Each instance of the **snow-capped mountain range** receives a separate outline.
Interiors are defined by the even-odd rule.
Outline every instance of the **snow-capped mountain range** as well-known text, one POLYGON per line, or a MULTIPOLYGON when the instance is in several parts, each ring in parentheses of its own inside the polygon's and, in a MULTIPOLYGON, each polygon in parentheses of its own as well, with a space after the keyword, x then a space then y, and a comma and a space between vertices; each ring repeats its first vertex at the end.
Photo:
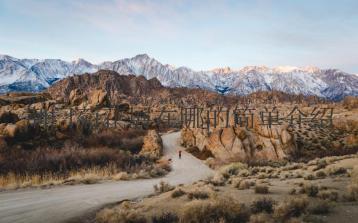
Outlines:
POLYGON ((47 59, 43 60, 33 59, 19 59, 5 55, 0 55, 0 92, 17 91, 40 91, 48 87, 57 80, 76 74, 88 73, 92 73, 102 69, 114 70, 120 74, 129 75, 127 74, 142 75, 148 79, 156 77, 164 86, 177 87, 202 88, 219 92, 225 94, 230 93, 240 95, 244 95, 261 90, 277 90, 289 93, 309 95, 314 95, 334 100, 339 100, 348 95, 358 96, 358 76, 353 74, 349 74, 336 69, 321 69, 314 67, 306 67, 302 68, 285 66, 271 68, 264 66, 248 66, 241 69, 235 70, 228 67, 215 69, 207 71, 195 71, 186 67, 182 67, 176 68, 170 65, 165 65, 152 58, 145 54, 141 54, 131 58, 124 59, 111 62, 104 62, 100 64, 93 64, 82 59, 70 62, 57 59, 47 59))

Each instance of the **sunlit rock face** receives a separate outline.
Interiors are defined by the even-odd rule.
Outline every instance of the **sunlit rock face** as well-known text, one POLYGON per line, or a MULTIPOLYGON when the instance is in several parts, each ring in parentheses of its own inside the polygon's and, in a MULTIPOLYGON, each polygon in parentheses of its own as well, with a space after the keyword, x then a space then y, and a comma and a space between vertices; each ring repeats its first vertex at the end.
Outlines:
POLYGON ((265 127, 256 128, 249 130, 239 127, 220 128, 214 129, 209 133, 204 129, 191 129, 187 128, 182 130, 182 144, 187 147, 197 146, 201 151, 205 149, 209 150, 215 158, 223 161, 238 160, 244 161, 265 160, 280 160, 288 157, 291 152, 295 150, 295 146, 293 137, 287 130, 287 126, 275 126, 271 128, 265 127))

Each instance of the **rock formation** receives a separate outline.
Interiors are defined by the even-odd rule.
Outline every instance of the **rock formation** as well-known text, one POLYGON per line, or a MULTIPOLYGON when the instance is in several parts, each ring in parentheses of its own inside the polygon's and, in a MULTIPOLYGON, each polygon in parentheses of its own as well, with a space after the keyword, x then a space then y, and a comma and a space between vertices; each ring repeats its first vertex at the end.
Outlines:
POLYGON ((157 132, 156 130, 149 130, 147 135, 144 138, 144 143, 140 153, 143 154, 149 155, 155 157, 160 157, 163 153, 163 147, 162 140, 160 136, 157 132))
POLYGON ((187 147, 196 146, 202 151, 204 150, 208 150, 213 154, 215 158, 223 161, 238 160, 242 161, 265 160, 280 160, 288 157, 290 152, 292 152, 295 148, 293 137, 287 130, 286 128, 281 126, 282 127, 273 127, 270 129, 267 127, 251 131, 240 127, 218 128, 214 129, 208 134, 205 129, 182 129, 182 144, 187 147))

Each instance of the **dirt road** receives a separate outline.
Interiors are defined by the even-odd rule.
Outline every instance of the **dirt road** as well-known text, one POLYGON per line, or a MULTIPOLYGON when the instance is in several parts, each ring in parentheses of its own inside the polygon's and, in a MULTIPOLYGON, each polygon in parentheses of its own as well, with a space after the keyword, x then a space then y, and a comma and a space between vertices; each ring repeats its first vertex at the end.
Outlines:
POLYGON ((128 199, 139 198, 153 193, 153 185, 158 183, 162 180, 168 182, 173 185, 182 184, 188 184, 200 179, 204 179, 212 174, 212 171, 199 160, 189 154, 183 152, 182 159, 178 160, 177 150, 181 147, 177 144, 181 133, 177 132, 162 136, 163 140, 165 156, 172 158, 172 165, 173 169, 169 174, 162 178, 137 180, 131 181, 105 182, 100 184, 86 185, 63 186, 46 189, 27 189, 3 192, 0 193, 0 223, 33 222, 35 223, 48 222, 54 223, 59 222, 64 222, 77 217, 96 210, 106 204, 128 199))

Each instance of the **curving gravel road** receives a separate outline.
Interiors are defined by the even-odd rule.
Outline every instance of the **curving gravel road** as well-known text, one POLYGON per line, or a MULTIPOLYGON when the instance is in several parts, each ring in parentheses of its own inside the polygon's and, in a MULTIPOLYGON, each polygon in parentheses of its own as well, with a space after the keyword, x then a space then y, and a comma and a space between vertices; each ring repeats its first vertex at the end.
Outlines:
POLYGON ((54 223, 59 222, 65 222, 75 218, 95 211, 104 205, 127 199, 139 198, 153 193, 153 185, 158 183, 163 180, 173 185, 182 184, 188 184, 212 175, 212 170, 210 169, 199 160, 184 151, 182 154, 182 159, 178 160, 177 151, 180 147, 177 142, 180 136, 180 132, 166 134, 162 136, 164 147, 164 155, 168 157, 172 158, 172 166, 173 170, 163 178, 138 180, 130 181, 106 182, 98 184, 88 185, 61 186, 48 189, 27 189, 12 191, 0 192, 0 223, 31 222, 37 223, 46 222, 54 223))

